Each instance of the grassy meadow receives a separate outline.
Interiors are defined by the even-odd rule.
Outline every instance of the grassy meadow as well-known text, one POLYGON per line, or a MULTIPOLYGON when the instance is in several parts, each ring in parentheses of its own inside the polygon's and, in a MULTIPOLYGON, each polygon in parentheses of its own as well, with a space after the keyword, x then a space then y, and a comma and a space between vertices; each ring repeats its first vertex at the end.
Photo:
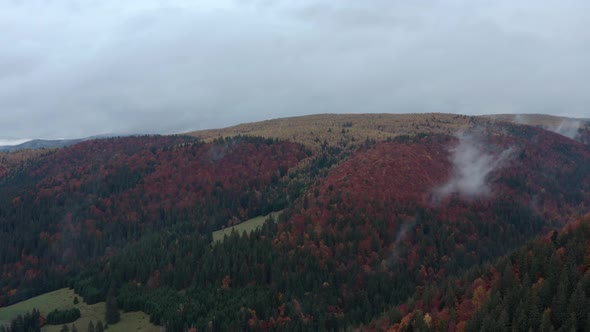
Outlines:
MULTIPOLYGON (((75 324, 79 331, 87 331, 88 324, 91 320, 95 325, 99 320, 104 322, 105 312, 105 303, 101 302, 96 304, 90 305, 83 302, 81 297, 77 296, 72 289, 65 288, 51 292, 5 307, 0 308, 0 324, 8 323, 19 314, 23 314, 35 308, 40 311, 42 316, 46 316, 50 312, 56 309, 78 308, 81 312, 81 318, 72 323, 67 324, 71 330, 71 325, 75 324), (74 304, 74 297, 78 297, 80 303, 74 304)), ((116 324, 109 326, 107 331, 115 332, 136 331, 140 331, 155 332, 160 331, 160 327, 149 323, 149 316, 142 312, 121 313, 121 321, 116 324)), ((40 330, 44 332, 60 332, 62 325, 46 325, 40 330)))
POLYGON ((268 215, 264 216, 259 216, 248 220, 241 223, 237 225, 220 230, 212 233, 213 241, 215 242, 222 241, 225 235, 229 236, 234 230, 241 235, 244 231, 248 233, 262 226, 271 215, 274 219, 278 218, 282 211, 274 212, 268 215))

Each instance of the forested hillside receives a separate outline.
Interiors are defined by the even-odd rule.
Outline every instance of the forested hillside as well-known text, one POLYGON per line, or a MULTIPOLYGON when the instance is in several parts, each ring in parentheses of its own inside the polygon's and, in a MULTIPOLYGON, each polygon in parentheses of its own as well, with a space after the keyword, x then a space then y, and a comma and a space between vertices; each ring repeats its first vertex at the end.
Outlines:
POLYGON ((590 214, 564 228, 552 231, 531 242, 517 251, 491 264, 476 267, 461 277, 448 278, 438 283, 431 282, 419 287, 415 295, 404 304, 390 311, 386 317, 367 328, 371 330, 407 331, 411 330, 428 331, 446 331, 450 330, 465 331, 588 331, 590 327, 590 317, 587 310, 590 305, 590 233, 590 214))
MULTIPOLYGON (((186 136, 129 137, 95 140, 48 152, 6 172, 0 179, 0 305, 12 303, 58 287, 71 286, 89 303, 103 302, 110 293, 124 311, 143 310, 153 322, 172 331, 197 330, 342 330, 348 328, 386 329, 390 328, 493 329, 489 323, 520 324, 518 311, 526 310, 511 302, 509 317, 496 317, 504 288, 495 299, 492 289, 504 269, 484 275, 489 263, 514 252, 536 250, 538 241, 523 247, 534 238, 560 230, 548 243, 559 247, 542 249, 545 254, 563 247, 573 251, 575 260, 586 255, 588 243, 580 244, 576 234, 586 234, 582 221, 562 232, 564 226, 590 210, 590 146, 542 128, 481 118, 433 114, 389 119, 379 128, 374 116, 357 123, 354 117, 320 116, 317 123, 333 123, 320 133, 318 125, 300 132, 304 140, 293 140, 293 127, 278 139, 272 138, 281 120, 250 125, 250 133, 259 133, 267 138, 230 135, 244 126, 224 131, 193 134, 204 139, 186 136), (212 241, 212 232, 281 209, 282 214, 249 234, 233 234, 223 241, 212 241), (475 283, 481 287, 476 296, 466 288, 475 283)), ((570 317, 556 314, 550 317, 554 329, 572 325, 570 317)), ((529 273, 530 285, 549 278, 536 270, 529 273)), ((569 275, 569 281, 580 280, 585 271, 579 269, 580 276, 569 275)), ((518 264, 511 258, 518 281, 518 264)), ((536 330, 540 321, 526 325, 536 330)), ((567 288, 568 301, 574 287, 567 288)), ((574 318, 577 327, 583 317, 574 318)))
POLYGON ((194 232, 205 235, 230 223, 282 208, 287 204, 288 184, 280 180, 290 168, 308 155, 295 143, 278 143, 270 139, 236 138, 204 144, 187 137, 132 137, 89 141, 45 155, 28 167, 16 171, 3 178, 0 189, 0 241, 1 303, 11 303, 64 284, 65 278, 98 259, 111 256, 116 250, 141 237, 144 233, 161 229, 181 221, 190 223, 194 232))
POLYGON ((46 150, 19 150, 21 151, 9 152, 0 152, 0 180, 5 176, 11 172, 15 172, 20 168, 26 168, 31 160, 34 160, 39 157, 50 152, 46 150))

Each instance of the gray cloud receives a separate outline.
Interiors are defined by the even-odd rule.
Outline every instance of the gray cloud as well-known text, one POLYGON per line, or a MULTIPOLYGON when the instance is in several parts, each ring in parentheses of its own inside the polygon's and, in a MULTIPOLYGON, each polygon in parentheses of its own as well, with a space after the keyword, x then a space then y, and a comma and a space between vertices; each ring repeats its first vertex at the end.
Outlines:
POLYGON ((324 112, 454 112, 470 114, 505 113, 546 113, 580 117, 587 116, 587 106, 590 102, 590 4, 583 0, 547 1, 410 1, 324 1, 320 0, 284 1, 180 1, 132 0, 126 1, 33 0, 24 2, 0 1, 0 45, 11 45, 0 49, 0 137, 77 137, 105 133, 167 133, 231 125, 245 121, 324 112))
POLYGON ((487 181, 490 174, 495 171, 503 167, 510 158, 512 154, 512 149, 507 149, 497 153, 489 152, 476 134, 470 133, 459 135, 459 145, 450 150, 453 169, 453 173, 448 182, 435 190, 436 196, 440 198, 448 195, 452 193, 458 193, 464 197, 471 198, 481 196, 486 196, 492 193, 487 181))

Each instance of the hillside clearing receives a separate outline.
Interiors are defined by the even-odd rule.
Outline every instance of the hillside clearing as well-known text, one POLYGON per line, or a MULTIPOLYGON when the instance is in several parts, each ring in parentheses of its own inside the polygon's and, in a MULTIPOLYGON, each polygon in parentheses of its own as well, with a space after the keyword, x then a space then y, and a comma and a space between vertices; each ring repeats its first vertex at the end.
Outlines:
POLYGON ((213 241, 218 242, 223 240, 225 235, 229 236, 234 230, 241 235, 244 231, 249 233, 257 229, 263 225, 270 216, 271 216, 275 219, 279 217, 282 211, 273 212, 268 215, 264 216, 258 216, 243 222, 237 225, 220 230, 212 233, 213 241))
MULTIPOLYGON (((20 314, 24 314, 36 307, 44 317, 55 309, 78 308, 81 312, 81 318, 73 322, 80 332, 85 330, 91 320, 95 325, 99 320, 104 322, 105 310, 105 303, 102 302, 91 305, 84 303, 81 297, 75 294, 73 290, 65 288, 35 297, 6 307, 0 308, 0 324, 9 323, 9 321, 20 314), (79 298, 80 302, 74 305, 73 302, 76 296, 79 298)), ((108 331, 114 332, 135 331, 149 331, 157 332, 161 328, 150 323, 149 316, 142 312, 121 313, 121 322, 109 326, 108 331)), ((44 332, 60 332, 62 325, 46 325, 40 330, 44 332)), ((72 323, 67 325, 71 327, 72 323)))

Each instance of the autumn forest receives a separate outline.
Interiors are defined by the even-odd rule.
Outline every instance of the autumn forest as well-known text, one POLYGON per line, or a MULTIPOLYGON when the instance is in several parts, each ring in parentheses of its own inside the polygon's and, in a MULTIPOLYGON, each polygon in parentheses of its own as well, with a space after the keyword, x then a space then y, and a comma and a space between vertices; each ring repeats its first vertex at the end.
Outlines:
POLYGON ((391 115, 380 126, 361 116, 340 121, 337 115, 310 128, 289 129, 288 135, 274 135, 278 129, 265 122, 247 132, 196 132, 189 135, 116 137, 91 140, 62 148, 0 153, 0 308, 61 288, 72 288, 88 306, 105 300, 122 312, 143 311, 154 325, 164 326, 167 331, 305 331, 339 331, 343 330, 394 331, 590 331, 590 144, 590 130, 583 126, 575 140, 534 124, 526 125, 495 118, 426 114, 401 118, 391 115), (261 226, 244 232, 233 232, 220 241, 213 241, 212 233, 275 212, 261 226))

